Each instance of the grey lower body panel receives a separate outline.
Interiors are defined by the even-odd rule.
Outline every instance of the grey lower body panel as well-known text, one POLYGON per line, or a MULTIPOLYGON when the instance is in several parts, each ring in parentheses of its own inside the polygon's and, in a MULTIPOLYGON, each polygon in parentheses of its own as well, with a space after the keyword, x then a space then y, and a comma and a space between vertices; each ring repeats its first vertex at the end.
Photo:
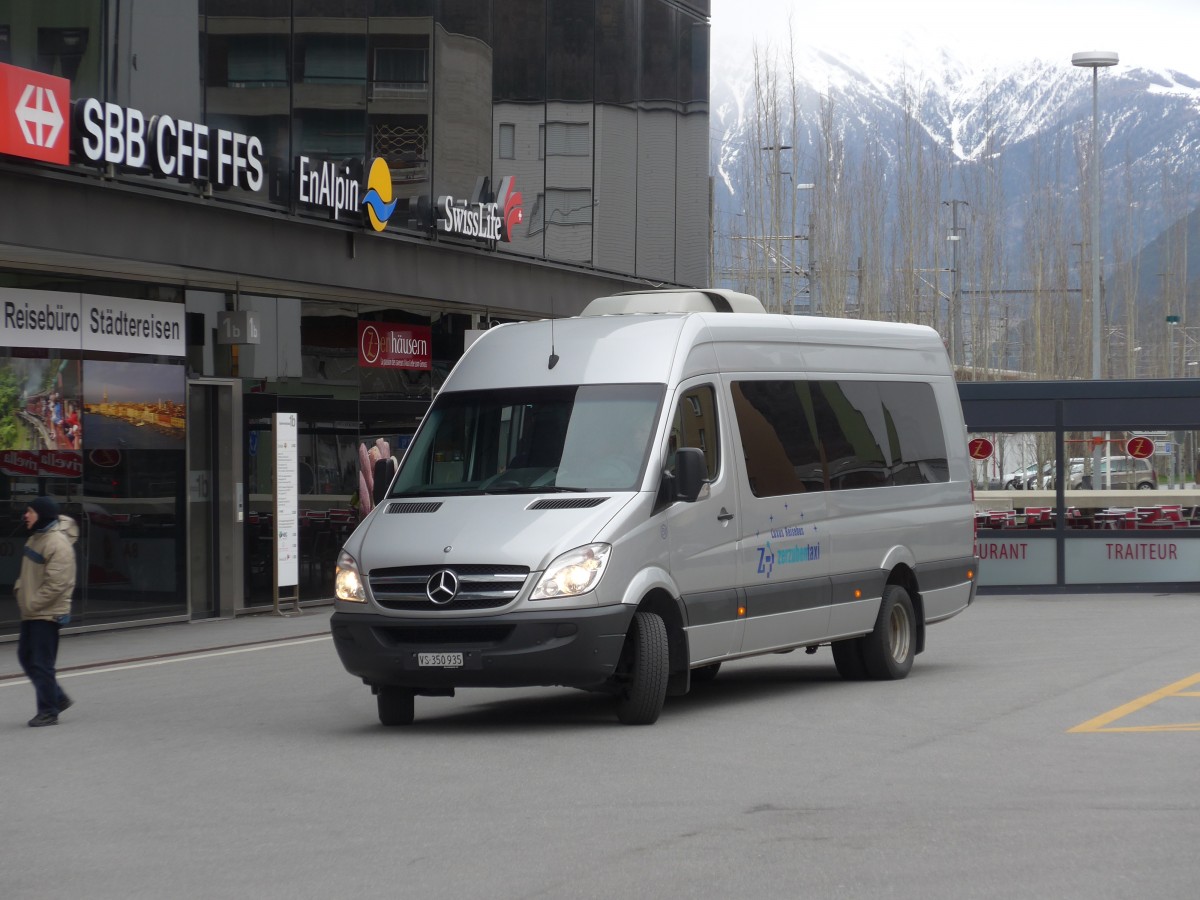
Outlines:
POLYGON ((444 620, 405 618, 365 613, 334 613, 330 622, 333 640, 342 663, 348 671, 371 684, 437 690, 460 687, 549 686, 595 687, 603 683, 614 673, 635 608, 619 605, 590 609, 549 611, 444 620), (421 654, 462 653, 462 666, 422 666, 421 654))

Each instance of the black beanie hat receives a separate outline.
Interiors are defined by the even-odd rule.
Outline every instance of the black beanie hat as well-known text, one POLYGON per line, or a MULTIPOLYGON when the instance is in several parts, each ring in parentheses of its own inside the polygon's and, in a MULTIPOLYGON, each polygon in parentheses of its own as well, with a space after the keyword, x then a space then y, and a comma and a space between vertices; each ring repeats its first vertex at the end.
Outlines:
POLYGON ((57 503, 53 498, 46 496, 38 496, 29 502, 28 506, 36 512, 38 517, 35 527, 39 529, 49 525, 59 517, 59 508, 57 503))

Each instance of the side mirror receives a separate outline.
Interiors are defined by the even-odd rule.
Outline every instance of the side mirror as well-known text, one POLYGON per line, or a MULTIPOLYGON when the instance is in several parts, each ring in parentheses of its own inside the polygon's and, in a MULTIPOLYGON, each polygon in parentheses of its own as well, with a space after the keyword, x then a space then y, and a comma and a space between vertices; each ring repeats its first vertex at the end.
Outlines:
POLYGON ((693 502, 697 500, 707 480, 707 467, 703 451, 697 448, 680 448, 675 455, 675 490, 677 499, 687 502, 693 502))

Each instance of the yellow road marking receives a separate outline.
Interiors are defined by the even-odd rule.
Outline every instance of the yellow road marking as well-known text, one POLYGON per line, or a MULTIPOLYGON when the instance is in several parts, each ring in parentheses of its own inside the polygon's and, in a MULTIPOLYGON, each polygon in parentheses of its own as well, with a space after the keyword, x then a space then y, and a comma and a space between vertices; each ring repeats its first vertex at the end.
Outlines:
POLYGON ((1134 700, 1068 730, 1068 733, 1113 732, 1125 732, 1200 731, 1200 723, 1162 725, 1106 727, 1113 723, 1169 696, 1182 696, 1199 697, 1200 692, 1188 692, 1184 690, 1200 682, 1200 672, 1134 700))

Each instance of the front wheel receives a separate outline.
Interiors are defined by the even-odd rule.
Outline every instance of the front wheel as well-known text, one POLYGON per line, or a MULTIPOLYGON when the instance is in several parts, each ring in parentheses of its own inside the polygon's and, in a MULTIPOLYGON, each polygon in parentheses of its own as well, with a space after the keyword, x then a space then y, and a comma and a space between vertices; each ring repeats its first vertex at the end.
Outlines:
POLYGON ((1138 490, 1149 490, 1156 489, 1157 485, 1155 483, 1147 482, 1142 482, 1137 485, 1138 490))
POLYGON ((626 637, 614 679, 616 690, 616 710, 619 721, 629 725, 650 725, 657 720, 665 702, 669 675, 669 650, 667 630, 662 617, 648 612, 637 612, 626 637))
POLYGON ((874 630, 862 638, 861 651, 866 672, 871 678, 883 680, 896 680, 906 677, 912 666, 915 650, 916 624, 913 606, 906 589, 899 585, 892 584, 885 587, 874 630))
POLYGON ((415 708, 414 692, 408 689, 392 686, 379 686, 376 693, 379 720, 383 726, 403 726, 410 725, 414 722, 415 708))

